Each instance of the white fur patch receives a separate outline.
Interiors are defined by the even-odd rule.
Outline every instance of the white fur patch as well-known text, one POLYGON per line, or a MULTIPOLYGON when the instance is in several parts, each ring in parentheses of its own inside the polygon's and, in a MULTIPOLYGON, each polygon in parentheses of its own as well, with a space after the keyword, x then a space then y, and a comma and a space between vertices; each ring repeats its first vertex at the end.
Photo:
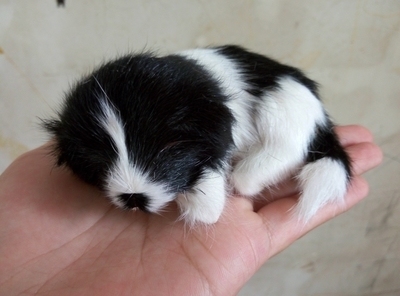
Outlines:
POLYGON ((226 197, 225 182, 225 178, 219 173, 208 169, 192 190, 178 196, 177 202, 181 210, 181 218, 192 225, 196 222, 200 222, 210 224, 217 222, 223 211, 226 197))
POLYGON ((250 196, 257 194, 265 187, 279 182, 297 169, 304 161, 312 135, 314 135, 316 124, 324 125, 326 119, 323 108, 320 102, 311 92, 308 88, 289 77, 285 77, 279 80, 280 89, 267 92, 264 96, 255 119, 256 128, 259 142, 248 147, 248 153, 236 166, 233 172, 232 179, 236 189, 242 194, 250 196))
POLYGON ((323 158, 304 166, 297 177, 299 181, 302 193, 298 204, 296 210, 301 220, 307 222, 311 217, 315 215, 317 211, 327 204, 333 202, 340 204, 338 205, 344 204, 344 199, 347 189, 347 177, 346 172, 342 164, 338 161, 327 158, 323 158))
POLYGON ((104 99, 100 101, 102 113, 99 119, 100 124, 111 137, 113 140, 118 157, 116 162, 110 170, 107 182, 107 193, 113 203, 120 207, 124 206, 118 196, 124 193, 144 193, 150 198, 148 202, 147 210, 151 212, 157 212, 167 203, 174 199, 174 195, 170 194, 165 186, 151 182, 146 174, 136 167, 130 162, 125 142, 125 135, 122 122, 112 106, 104 99))

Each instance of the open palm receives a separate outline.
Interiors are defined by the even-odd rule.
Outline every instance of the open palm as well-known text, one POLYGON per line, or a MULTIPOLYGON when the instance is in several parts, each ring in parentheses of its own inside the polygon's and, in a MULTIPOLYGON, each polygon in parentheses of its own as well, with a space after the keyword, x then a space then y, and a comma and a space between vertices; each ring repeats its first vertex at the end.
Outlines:
POLYGON ((65 169, 55 168, 45 146, 24 154, 7 169, 0 178, 0 295, 42 295, 234 295, 266 260, 318 225, 353 206, 367 194, 368 186, 359 175, 378 164, 381 159, 381 152, 372 142, 371 134, 363 128, 356 126, 338 128, 339 136, 352 158, 355 176, 344 207, 328 206, 321 210, 315 218, 305 226, 300 224, 290 211, 298 198, 293 186, 287 185, 275 190, 273 195, 267 193, 269 202, 254 204, 243 198, 236 196, 230 198, 227 207, 220 221, 211 227, 200 226, 189 230, 182 221, 177 221, 178 210, 172 205, 160 215, 148 214, 137 211, 126 212, 116 209, 108 203, 96 189, 83 183, 65 169))

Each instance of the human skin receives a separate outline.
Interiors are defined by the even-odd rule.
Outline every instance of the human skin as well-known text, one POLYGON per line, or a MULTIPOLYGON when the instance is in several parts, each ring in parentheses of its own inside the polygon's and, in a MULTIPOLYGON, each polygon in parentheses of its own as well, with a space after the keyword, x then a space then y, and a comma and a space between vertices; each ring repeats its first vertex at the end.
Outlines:
POLYGON ((239 196, 230 196, 226 209, 218 222, 211 226, 199 225, 189 230, 182 221, 176 221, 180 214, 173 203, 159 215, 145 213, 138 211, 124 211, 114 208, 98 190, 82 182, 65 169, 56 167, 46 145, 26 153, 13 162, 0 177, 0 295, 215 295, 235 295, 257 270, 270 258, 316 227, 353 207, 368 194, 368 184, 360 175, 381 163, 382 153, 374 143, 369 131, 359 126, 337 127, 337 132, 353 163, 353 179, 343 206, 329 205, 320 210, 314 218, 305 225, 300 223, 290 210, 296 203, 298 196, 293 182, 288 182, 265 194, 265 199, 256 203, 239 196))

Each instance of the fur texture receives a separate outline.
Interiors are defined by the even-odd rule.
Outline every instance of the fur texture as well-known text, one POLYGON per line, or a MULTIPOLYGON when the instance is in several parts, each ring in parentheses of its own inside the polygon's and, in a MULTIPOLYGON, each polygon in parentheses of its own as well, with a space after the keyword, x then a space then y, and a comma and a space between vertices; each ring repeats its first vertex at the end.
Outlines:
POLYGON ((299 70, 237 46, 229 45, 214 48, 196 49, 162 57, 147 53, 125 56, 105 64, 77 83, 68 94, 57 118, 43 121, 45 128, 55 137, 56 143, 54 149, 59 165, 65 165, 83 180, 100 188, 116 206, 127 209, 136 208, 157 214, 171 200, 176 200, 181 210, 182 216, 189 223, 201 222, 211 224, 216 222, 223 211, 228 188, 234 187, 240 194, 251 197, 257 195, 264 188, 272 185, 295 173, 302 193, 297 210, 298 216, 306 222, 326 203, 342 201, 350 178, 350 162, 333 131, 333 125, 326 113, 318 96, 317 85, 299 70))

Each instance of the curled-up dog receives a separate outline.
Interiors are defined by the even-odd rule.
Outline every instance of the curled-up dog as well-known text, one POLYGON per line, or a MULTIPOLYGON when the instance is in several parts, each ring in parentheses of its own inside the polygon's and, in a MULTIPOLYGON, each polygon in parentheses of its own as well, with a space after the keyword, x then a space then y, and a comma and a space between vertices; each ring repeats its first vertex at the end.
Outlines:
POLYGON ((146 212, 157 213, 174 199, 179 206, 182 218, 189 223, 201 222, 208 224, 215 223, 222 214, 228 193, 233 188, 239 194, 250 197, 294 174, 298 181, 301 194, 296 210, 301 220, 307 221, 325 204, 342 202, 351 176, 350 160, 339 142, 329 118, 319 98, 316 84, 296 68, 281 64, 265 56, 250 52, 238 46, 229 45, 187 51, 160 57, 150 53, 130 54, 104 64, 78 82, 67 94, 63 105, 56 118, 44 120, 44 126, 53 136, 55 141, 54 150, 58 165, 65 165, 83 180, 100 188, 116 207, 127 209, 138 208, 146 212))

